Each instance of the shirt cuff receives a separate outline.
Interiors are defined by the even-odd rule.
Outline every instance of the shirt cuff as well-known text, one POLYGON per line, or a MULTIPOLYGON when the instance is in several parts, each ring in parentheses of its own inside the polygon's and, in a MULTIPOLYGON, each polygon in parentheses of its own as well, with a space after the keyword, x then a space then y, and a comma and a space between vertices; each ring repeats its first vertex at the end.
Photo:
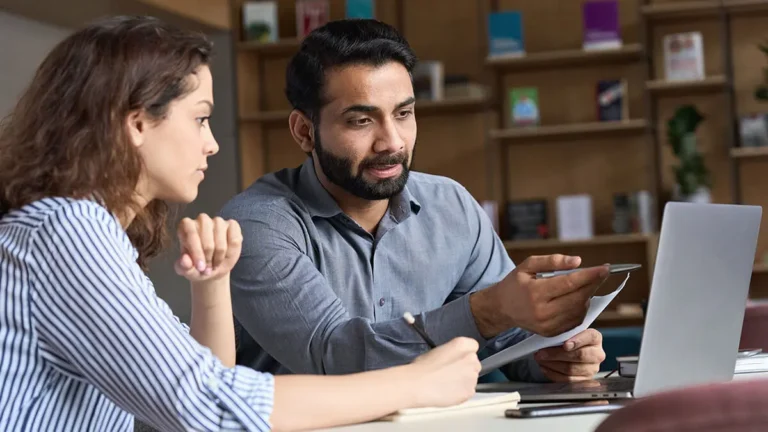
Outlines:
POLYGON ((482 349, 487 345, 488 341, 480 334, 470 307, 470 294, 467 294, 449 303, 437 310, 429 312, 424 315, 424 323, 427 333, 433 336, 436 344, 442 344, 448 342, 452 339, 461 336, 471 338, 477 341, 482 349))

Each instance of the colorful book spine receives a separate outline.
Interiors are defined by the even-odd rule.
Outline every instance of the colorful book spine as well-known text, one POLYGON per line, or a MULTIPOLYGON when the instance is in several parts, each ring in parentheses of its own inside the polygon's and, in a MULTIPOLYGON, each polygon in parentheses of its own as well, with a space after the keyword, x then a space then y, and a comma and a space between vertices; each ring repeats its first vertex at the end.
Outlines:
POLYGON ((301 38, 306 36, 312 31, 328 22, 330 13, 328 0, 297 0, 296 7, 297 31, 297 35, 301 38))
POLYGON ((540 120, 538 93, 537 88, 533 87, 527 87, 523 88, 512 88, 509 93, 511 107, 512 124, 516 126, 527 126, 538 125, 540 120))
POLYGON ((622 42, 619 25, 619 6, 617 0, 592 0, 584 3, 582 7, 583 17, 583 49, 588 50, 593 50, 616 49, 622 47, 622 42))
POLYGON ((375 5, 374 0, 346 0, 346 18, 351 19, 371 19, 375 18, 375 5))
POLYGON ((512 56, 516 57, 525 55, 525 50, 522 15, 519 11, 506 11, 502 12, 489 13, 488 19, 489 56, 493 57, 504 56, 512 56))

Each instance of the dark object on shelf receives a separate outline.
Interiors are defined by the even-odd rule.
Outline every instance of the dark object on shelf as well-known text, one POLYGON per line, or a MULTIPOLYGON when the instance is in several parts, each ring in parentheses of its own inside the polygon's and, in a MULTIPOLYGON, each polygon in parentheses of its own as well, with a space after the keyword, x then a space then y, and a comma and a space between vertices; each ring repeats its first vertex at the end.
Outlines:
POLYGON ((507 204, 506 227, 506 235, 509 240, 524 240, 547 239, 549 236, 547 201, 543 199, 533 199, 535 200, 516 201, 512 201, 507 204))

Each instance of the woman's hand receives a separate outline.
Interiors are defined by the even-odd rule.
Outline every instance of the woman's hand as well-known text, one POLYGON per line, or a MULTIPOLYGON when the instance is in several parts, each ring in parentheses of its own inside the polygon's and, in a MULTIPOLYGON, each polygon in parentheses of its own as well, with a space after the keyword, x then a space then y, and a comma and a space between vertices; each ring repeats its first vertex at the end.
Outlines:
POLYGON ((181 248, 181 254, 174 267, 177 273, 194 283, 215 280, 228 275, 236 263, 240 256, 243 239, 239 224, 233 220, 225 220, 219 217, 211 218, 205 214, 201 214, 194 220, 186 217, 179 222, 177 233, 181 248))
POLYGON ((475 394, 475 390, 481 366, 477 356, 478 344, 475 340, 463 337, 459 337, 448 342, 415 359, 415 361, 406 367, 413 368, 415 375, 412 382, 417 383, 410 387, 417 393, 416 407, 438 407, 455 405, 464 402, 475 394))

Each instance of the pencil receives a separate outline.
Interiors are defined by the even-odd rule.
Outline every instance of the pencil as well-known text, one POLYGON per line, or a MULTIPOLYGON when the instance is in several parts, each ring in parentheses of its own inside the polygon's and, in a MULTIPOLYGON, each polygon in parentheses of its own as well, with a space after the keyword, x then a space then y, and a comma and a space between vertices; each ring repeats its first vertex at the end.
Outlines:
POLYGON ((415 319, 411 313, 407 312, 404 314, 404 318, 407 323, 416 330, 416 331, 432 349, 436 347, 436 345, 432 339, 428 335, 425 330, 421 328, 416 324, 415 319))

